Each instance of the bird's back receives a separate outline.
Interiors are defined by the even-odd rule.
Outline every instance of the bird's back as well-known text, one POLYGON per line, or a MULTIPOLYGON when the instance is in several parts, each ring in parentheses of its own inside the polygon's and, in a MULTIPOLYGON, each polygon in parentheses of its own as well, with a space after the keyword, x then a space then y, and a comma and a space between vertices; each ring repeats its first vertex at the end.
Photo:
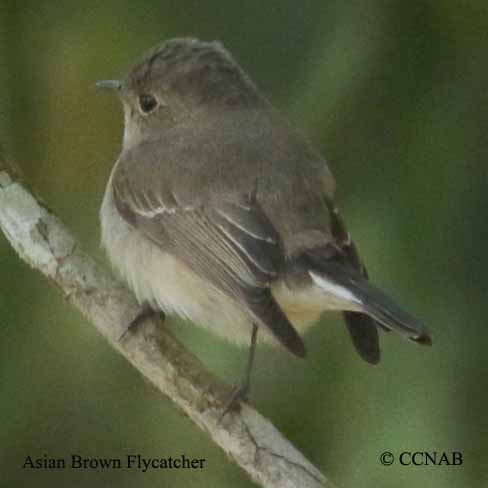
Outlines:
POLYGON ((327 244, 331 240, 330 227, 330 215, 324 199, 331 199, 334 191, 334 180, 323 158, 315 152, 303 136, 292 128, 277 114, 270 110, 236 110, 214 115, 203 114, 194 117, 187 123, 178 125, 162 133, 158 138, 144 142, 130 150, 121 162, 121 166, 134 164, 147 167, 139 175, 158 181, 162 191, 176 195, 181 206, 205 205, 214 201, 252 192, 280 236, 285 256, 294 255, 310 247, 327 244))

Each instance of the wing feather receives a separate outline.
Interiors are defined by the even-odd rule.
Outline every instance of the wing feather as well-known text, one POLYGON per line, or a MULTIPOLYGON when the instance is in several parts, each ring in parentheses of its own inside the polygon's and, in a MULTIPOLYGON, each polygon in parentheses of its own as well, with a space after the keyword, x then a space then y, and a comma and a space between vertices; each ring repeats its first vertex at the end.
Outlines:
POLYGON ((270 284, 277 277, 284 260, 280 239, 278 234, 251 192, 244 195, 228 194, 203 202, 195 200, 194 204, 186 202, 182 203, 175 191, 170 188, 168 182, 151 179, 142 185, 128 173, 126 165, 119 165, 114 173, 112 180, 115 204, 123 218, 142 232, 163 250, 172 254, 183 262, 198 275, 232 298, 247 310, 258 325, 264 325, 285 347, 298 356, 304 356, 304 345, 297 333, 271 295, 270 284))

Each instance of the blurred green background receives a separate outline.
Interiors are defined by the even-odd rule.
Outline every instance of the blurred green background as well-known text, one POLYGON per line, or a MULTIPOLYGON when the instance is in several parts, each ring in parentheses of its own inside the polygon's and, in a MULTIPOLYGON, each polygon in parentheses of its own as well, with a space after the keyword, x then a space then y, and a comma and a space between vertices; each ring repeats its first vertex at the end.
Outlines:
MULTIPOLYGON (((9 155, 19 163, 27 181, 72 230, 90 253, 107 263, 99 247, 98 211, 108 174, 121 146, 122 116, 117 98, 95 90, 94 81, 121 76, 145 49, 169 37, 185 35, 221 40, 276 106, 280 107, 325 154, 338 182, 338 203, 375 282, 389 291, 429 326, 435 340, 433 349, 420 348, 392 334, 382 337, 383 360, 378 367, 370 367, 356 356, 339 315, 330 314, 306 336, 308 358, 299 362, 280 350, 258 349, 251 402, 340 487, 434 487, 486 486, 488 392, 486 386, 486 303, 488 188, 486 133, 488 129, 488 9, 486 1, 271 1, 155 1, 19 2, 0 0, 0 140, 9 155), (463 466, 382 466, 378 458, 384 450, 398 455, 402 451, 463 451, 463 466)), ((41 277, 20 261, 0 234, 0 486, 159 486, 253 486, 244 473, 165 399, 155 392, 41 277), (52 457, 85 456, 123 456, 129 452, 158 457, 181 454, 208 459, 208 468, 202 471, 22 471, 25 456, 42 457, 45 453, 52 457)), ((213 371, 230 383, 241 375, 247 354, 194 329, 173 324, 175 332, 213 371)))

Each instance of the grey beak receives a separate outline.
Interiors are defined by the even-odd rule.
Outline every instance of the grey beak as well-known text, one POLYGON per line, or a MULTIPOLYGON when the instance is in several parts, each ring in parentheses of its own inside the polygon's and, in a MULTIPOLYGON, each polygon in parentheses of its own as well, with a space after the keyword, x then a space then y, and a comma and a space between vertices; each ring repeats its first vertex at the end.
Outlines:
POLYGON ((96 87, 99 88, 115 90, 120 90, 122 87, 122 82, 119 80, 102 80, 96 82, 96 87))

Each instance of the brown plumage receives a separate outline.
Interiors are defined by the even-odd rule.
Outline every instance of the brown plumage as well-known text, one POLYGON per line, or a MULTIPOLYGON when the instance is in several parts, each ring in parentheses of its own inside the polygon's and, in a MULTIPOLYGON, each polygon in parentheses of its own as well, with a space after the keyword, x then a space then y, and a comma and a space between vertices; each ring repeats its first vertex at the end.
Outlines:
POLYGON ((299 132, 293 128, 271 106, 224 48, 219 43, 205 43, 191 39, 175 39, 156 47, 130 73, 119 89, 125 112, 124 147, 110 178, 101 213, 103 242, 112 261, 129 283, 141 302, 188 318, 238 343, 246 342, 254 323, 264 332, 258 338, 276 340, 297 356, 304 356, 305 350, 300 334, 327 310, 344 310, 347 326, 356 349, 365 360, 373 364, 379 361, 378 328, 392 329, 417 342, 430 343, 425 328, 369 283, 365 269, 333 203, 335 183, 325 161, 299 132))

